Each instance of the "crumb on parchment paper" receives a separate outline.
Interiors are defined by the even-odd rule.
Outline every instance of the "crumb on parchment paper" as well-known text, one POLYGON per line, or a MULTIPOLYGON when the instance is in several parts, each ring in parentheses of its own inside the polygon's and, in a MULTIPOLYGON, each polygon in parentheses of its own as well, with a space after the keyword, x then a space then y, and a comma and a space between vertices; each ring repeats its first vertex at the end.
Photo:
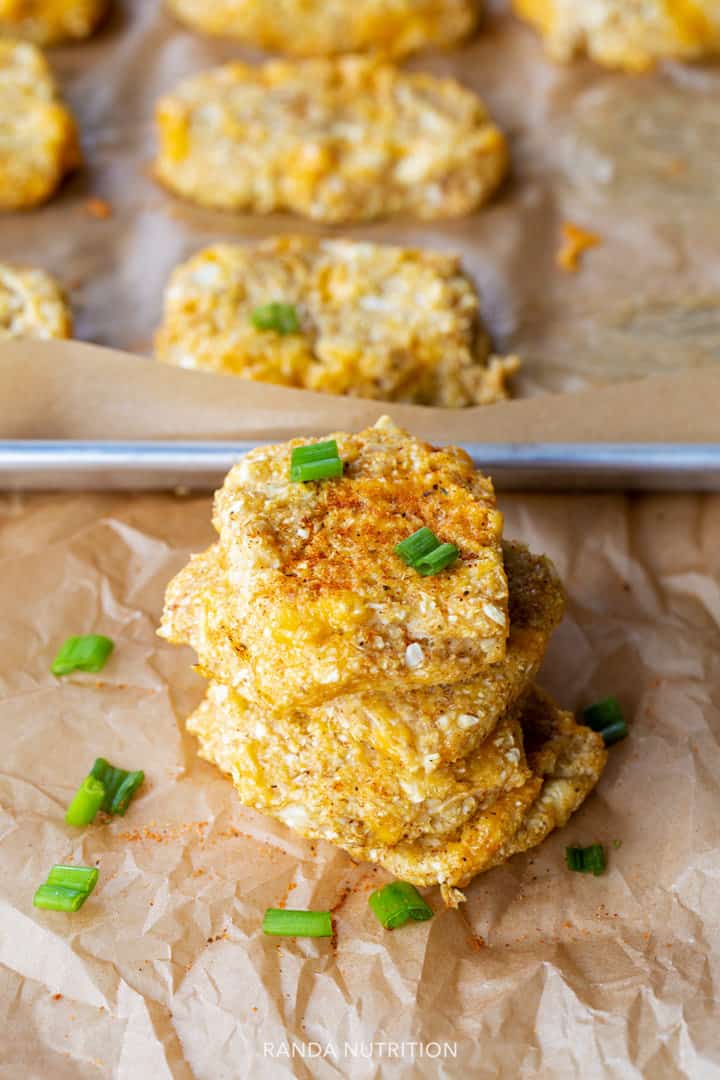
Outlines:
POLYGON ((566 272, 575 273, 580 269, 580 259, 585 251, 602 243, 602 237, 598 234, 566 220, 562 225, 563 244, 557 252, 556 261, 557 265, 566 272))
POLYGON ((85 204, 85 209, 90 216, 100 220, 106 220, 112 216, 113 212, 111 205, 106 200, 96 197, 90 197, 85 204))

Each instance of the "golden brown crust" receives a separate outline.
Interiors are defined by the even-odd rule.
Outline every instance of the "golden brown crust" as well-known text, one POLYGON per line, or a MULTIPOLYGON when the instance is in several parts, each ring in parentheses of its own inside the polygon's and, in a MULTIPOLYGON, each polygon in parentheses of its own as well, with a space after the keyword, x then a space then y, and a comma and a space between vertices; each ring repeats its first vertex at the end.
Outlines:
POLYGON ((590 729, 576 724, 572 715, 561 711, 546 693, 534 687, 521 714, 521 723, 527 747, 527 760, 533 775, 524 786, 508 791, 462 826, 457 837, 436 845, 433 838, 371 852, 354 849, 351 854, 378 862, 398 877, 417 885, 439 884, 456 888, 466 886, 473 877, 542 842, 550 832, 563 826, 598 782, 608 758, 601 737, 590 729))
POLYGON ((398 759, 348 732, 328 711, 271 718, 261 707, 251 705, 219 684, 211 683, 205 702, 188 722, 188 729, 200 739, 200 753, 232 776, 242 802, 297 828, 304 835, 333 840, 346 847, 366 852, 378 846, 411 843, 424 837, 441 838, 457 833, 463 824, 506 792, 523 787, 530 777, 523 754, 521 732, 517 719, 511 716, 500 722, 490 736, 471 754, 453 765, 407 757, 400 766, 398 759))
POLYGON ((235 38, 265 49, 301 56, 321 56, 358 51, 375 50, 394 56, 403 55, 426 46, 447 46, 460 40, 472 31, 480 14, 481 0, 327 0, 275 0, 271 5, 265 0, 168 0, 170 7, 177 16, 193 28, 206 33, 235 38))
POLYGON ((237 62, 188 78, 157 105, 159 151, 155 165, 155 177, 177 194, 209 207, 265 213, 284 210, 329 222, 369 220, 402 212, 426 219, 460 216, 476 209, 491 196, 507 172, 507 144, 476 95, 452 80, 399 71, 394 65, 371 58, 348 56, 342 58, 292 62, 274 61, 255 68, 237 62))
POLYGON ((258 448, 232 469, 216 496, 214 522, 221 540, 191 562, 168 586, 161 635, 194 646, 211 687, 187 726, 199 739, 201 754, 231 775, 242 803, 280 820, 308 838, 323 838, 417 886, 439 885, 448 906, 462 902, 461 888, 475 876, 537 843, 566 821, 596 783, 607 759, 601 737, 578 724, 532 684, 552 631, 562 616, 565 597, 552 564, 518 544, 503 542, 491 484, 459 449, 437 450, 409 436, 386 418, 357 435, 334 435, 345 469, 343 477, 300 485, 288 481, 292 443, 258 448), (423 524, 460 549, 459 561, 429 580, 399 559, 394 546, 423 524))
POLYGON ((508 720, 465 762, 465 775, 443 768, 423 776, 399 772, 393 762, 322 724, 264 725, 262 717, 216 684, 187 725, 200 739, 201 754, 232 775, 242 802, 281 820, 308 838, 326 838, 347 849, 354 858, 378 863, 397 877, 419 886, 438 884, 453 889, 467 885, 474 876, 541 842, 553 829, 562 827, 596 784, 608 757, 598 734, 576 724, 570 714, 561 712, 546 694, 535 687, 522 709, 521 720, 530 772, 525 769, 515 724, 508 720))
POLYGON ((313 390, 383 400, 453 407, 488 403, 508 397, 507 380, 519 367, 516 358, 490 357, 489 340, 481 321, 477 292, 454 255, 344 240, 283 235, 251 246, 224 244, 205 249, 175 269, 165 293, 165 318, 154 343, 157 359, 183 367, 211 371, 313 390), (284 334, 255 328, 251 317, 256 308, 274 300, 291 305, 299 318, 297 332, 284 334))
MULTIPOLYGON (((500 540, 502 525, 490 480, 475 471, 467 454, 457 449, 436 450, 385 421, 356 435, 335 435, 345 470, 341 478, 310 484, 292 483, 289 478, 291 449, 312 439, 255 449, 231 470, 215 501, 215 519, 231 585, 233 608, 227 629, 234 649, 246 659, 258 694, 282 708, 305 707, 363 688, 392 689, 398 680, 410 687, 436 685, 466 678, 504 658, 508 631, 507 588, 500 540), (399 558, 394 547, 424 525, 461 550, 456 564, 436 576, 423 577, 399 558)), ((183 598, 171 584, 164 627, 172 635, 172 610, 183 598)))
MULTIPOLYGON (((469 681, 413 690, 399 682, 386 692, 373 687, 361 693, 337 697, 304 713, 316 722, 340 729, 394 758, 398 769, 416 765, 418 760, 456 761, 471 752, 487 738, 500 719, 507 715, 526 693, 541 664, 550 635, 562 616, 565 596, 552 564, 545 557, 532 555, 521 545, 504 543, 503 550, 508 580, 511 624, 505 659, 469 681)), ((162 632, 169 640, 193 646, 199 657, 201 670, 212 680, 224 683, 249 701, 257 700, 251 671, 244 649, 239 656, 232 643, 241 631, 230 631, 232 598, 221 548, 216 545, 187 564, 169 587, 162 632)), ((262 701, 265 715, 285 715, 275 701, 262 701)))
POLYGON ((542 788, 517 832, 497 852, 497 863, 538 845, 555 829, 563 827, 596 785, 607 763, 607 753, 601 736, 584 725, 578 725, 571 713, 559 711, 546 693, 536 688, 526 704, 521 720, 528 762, 533 772, 542 778, 542 788))
POLYGON ((70 113, 57 99, 57 89, 44 57, 32 44, 0 38, 0 127, 2 134, 0 145, 0 211, 33 207, 49 199, 67 173, 78 165, 81 160, 76 126, 70 113))

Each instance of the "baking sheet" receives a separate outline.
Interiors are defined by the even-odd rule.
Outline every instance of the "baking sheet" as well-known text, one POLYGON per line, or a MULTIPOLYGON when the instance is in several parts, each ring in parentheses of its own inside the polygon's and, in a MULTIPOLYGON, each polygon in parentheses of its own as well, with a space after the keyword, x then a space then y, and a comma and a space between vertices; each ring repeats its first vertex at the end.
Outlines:
MULTIPOLYGON (((100 442, 0 441, 0 490, 19 491, 209 491, 219 487, 229 469, 248 451, 264 443, 228 442, 100 442)), ((460 443, 477 468, 492 476, 496 490, 586 491, 720 491, 720 445, 716 444, 529 444, 460 443)))
POLYGON ((173 369, 131 355, 75 342, 16 342, 3 347, 0 368, 0 489, 205 488, 216 485, 238 455, 256 443, 366 427, 386 410, 411 432, 441 445, 449 437, 466 448, 478 466, 490 472, 499 488, 565 489, 720 490, 720 372, 711 370, 654 377, 590 390, 452 412, 451 436, 448 410, 348 399, 173 369))
MULTIPOLYGON (((481 292, 485 316, 499 350, 520 353, 525 365, 516 387, 520 395, 579 388, 658 372, 715 366, 720 356, 720 219, 717 209, 719 68, 667 65, 657 73, 638 78, 605 71, 583 62, 566 68, 549 65, 532 30, 502 13, 501 2, 473 42, 449 53, 413 57, 408 66, 456 76, 483 96, 512 141, 513 176, 490 206, 472 218, 437 224, 402 221, 324 231, 363 239, 423 245, 460 252, 481 292), (579 274, 564 274, 554 265, 564 219, 600 232, 603 244, 587 253, 579 274)), ((147 354, 160 317, 162 289, 173 266, 198 248, 218 240, 250 241, 288 230, 317 233, 324 230, 287 216, 264 219, 220 214, 180 203, 155 185, 148 174, 153 154, 152 104, 181 77, 235 56, 259 60, 259 55, 230 42, 199 38, 176 24, 157 0, 117 0, 114 18, 93 41, 50 53, 64 92, 79 119, 88 166, 48 206, 26 215, 2 216, 0 257, 56 271, 71 293, 80 339, 147 354), (99 221, 86 209, 89 198, 106 199, 113 213, 99 221)))
POLYGON ((101 495, 0 497, 0 602, 5 630, 0 658, 0 726, 4 756, 0 776, 0 1057, 3 1077, 27 1080, 158 1077, 176 1080, 305 1080, 468 1077, 711 1078, 720 1075, 716 1000, 719 948, 720 663, 718 659, 720 497, 514 496, 502 499, 507 532, 552 555, 570 592, 569 614, 552 641, 542 680, 567 708, 617 693, 631 723, 631 736, 613 749, 602 783, 568 827, 537 850, 475 880, 461 912, 442 911, 437 890, 427 891, 437 914, 432 921, 386 934, 367 911, 367 895, 385 876, 325 844, 311 844, 237 804, 231 784, 198 758, 182 722, 204 691, 189 650, 174 648, 154 636, 166 580, 211 539, 209 498, 101 495), (63 824, 64 808, 96 755, 147 771, 147 785, 124 819, 78 833, 63 824), (31 896, 51 864, 62 860, 100 865, 100 884, 84 908, 74 916, 35 911, 31 896), (281 904, 335 909, 336 941, 266 940, 259 931, 263 909, 281 904), (57 645, 69 632, 107 632, 117 649, 101 676, 78 674, 56 681, 48 670, 57 645), (598 841, 607 846, 610 868, 601 879, 566 872, 564 846, 598 841))

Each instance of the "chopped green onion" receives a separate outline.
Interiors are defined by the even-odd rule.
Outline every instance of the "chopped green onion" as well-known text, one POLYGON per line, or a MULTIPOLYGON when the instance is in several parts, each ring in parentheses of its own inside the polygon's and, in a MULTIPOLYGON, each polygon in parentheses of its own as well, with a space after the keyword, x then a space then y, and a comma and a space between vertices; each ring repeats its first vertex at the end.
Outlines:
POLYGON ((459 550, 455 545, 448 543, 441 543, 432 531, 426 527, 422 527, 409 537, 399 543, 395 547, 395 552, 408 564, 424 576, 433 575, 453 564, 459 556, 459 550))
POLYGON ((339 452, 336 440, 325 440, 314 443, 296 447, 292 451, 292 465, 305 463, 339 457, 339 452))
POLYGON ((77 911, 92 892, 98 880, 98 869, 91 867, 64 865, 55 865, 49 872, 46 883, 37 889, 33 899, 34 906, 44 909, 71 912, 77 911))
POLYGON ((98 868, 73 865, 66 865, 60 864, 52 867, 47 878, 47 885, 76 889, 89 895, 94 890, 99 874, 98 868))
POLYGON ((628 736, 628 728, 624 719, 613 724, 610 724, 599 732, 603 739, 605 746, 608 747, 622 740, 628 736))
POLYGON ((91 672, 99 672, 104 666, 114 647, 112 640, 102 635, 91 634, 82 636, 74 636, 67 638, 59 650, 51 667, 51 672, 57 676, 65 675, 75 670, 91 672))
POLYGON ((144 771, 139 770, 127 773, 124 779, 117 789, 114 795, 109 812, 114 815, 124 816, 136 792, 142 784, 145 776, 144 771))
POLYGON ((296 309, 292 304, 276 301, 258 306, 251 312, 250 319, 255 329, 262 331, 274 331, 279 334, 286 335, 297 333, 300 329, 300 320, 296 309))
POLYGON ((587 707, 583 712, 583 723, 601 735, 607 747, 627 737, 628 728, 619 703, 616 698, 611 696, 587 707))
POLYGON ((384 927, 390 931, 406 924, 410 919, 420 921, 431 919, 433 912, 414 886, 406 882, 398 881, 389 884, 371 894, 368 901, 373 912, 384 927))
POLYGON ((598 876, 603 873, 606 867, 606 861, 603 847, 599 844, 594 844, 585 848, 571 847, 566 847, 566 861, 568 868, 572 871, 591 874, 598 876))
POLYGON ((262 929, 265 934, 279 936, 308 937, 329 937, 333 934, 331 915, 326 911, 314 911, 268 908, 264 916, 262 929))
POLYGON ((427 527, 423 527, 395 546, 395 551, 409 566, 415 566, 416 562, 440 546, 440 542, 431 530, 427 527))
POLYGON ((566 847, 566 863, 569 870, 577 872, 583 872, 584 870, 583 849, 580 848, 566 847))
POLYGON ((459 555, 459 550, 456 545, 448 543, 443 543, 421 558, 414 564, 414 568, 423 576, 427 576, 436 574, 452 565, 457 559, 459 555))
POLYGON ((324 479, 342 475, 344 466, 339 454, 336 440, 327 440, 322 442, 296 447, 292 450, 290 476, 291 482, 305 482, 324 479))
POLYGON ((105 796, 105 788, 103 783, 90 774, 83 781, 70 804, 67 810, 65 818, 67 824, 78 827, 82 827, 91 823, 102 806, 105 796))
POLYGON ((306 482, 327 479, 343 475, 343 462, 338 458, 334 459, 330 458, 322 461, 312 462, 298 466, 293 466, 291 470, 291 482, 306 482))
POLYGON ((105 793, 101 808, 105 813, 109 813, 115 795, 127 774, 125 770, 119 769, 113 766, 104 758, 97 758, 94 763, 89 775, 103 784, 105 793))
POLYGON ((60 886, 52 886, 44 883, 36 890, 33 900, 34 906, 43 909, 70 912, 76 911, 83 905, 89 894, 78 890, 60 886))
POLYGON ((105 790, 105 795, 101 807, 103 811, 109 814, 124 816, 130 802, 144 780, 144 772, 141 770, 130 772, 113 766, 103 758, 97 758, 91 770, 90 776, 101 782, 105 790))

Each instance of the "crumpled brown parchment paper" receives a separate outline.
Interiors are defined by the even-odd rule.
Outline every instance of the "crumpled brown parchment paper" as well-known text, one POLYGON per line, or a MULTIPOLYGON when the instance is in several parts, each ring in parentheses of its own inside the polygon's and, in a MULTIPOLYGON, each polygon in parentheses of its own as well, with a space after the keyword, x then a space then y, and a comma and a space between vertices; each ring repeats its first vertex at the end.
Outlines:
POLYGON ((718 658, 720 497, 505 496, 506 532, 553 556, 570 592, 569 611, 551 646, 541 681, 569 708, 617 692, 631 724, 630 738, 615 747, 599 787, 567 828, 539 849, 475 880, 461 912, 443 911, 436 889, 428 892, 435 919, 389 934, 367 911, 367 894, 385 875, 325 844, 311 844, 238 804, 230 782, 198 758, 183 721, 204 690, 189 653, 154 636, 166 580, 211 539, 209 498, 51 494, 0 498, 0 603, 4 624, 0 669, 0 838, 3 872, 0 878, 0 1054, 4 1075, 32 1080, 111 1077, 185 1080, 482 1077, 714 1077, 720 1070, 716 1001, 719 948, 720 662, 718 658), (72 792, 97 755, 147 772, 147 783, 125 818, 77 832, 62 821, 72 792), (98 864, 100 884, 83 909, 73 916, 34 910, 31 896, 53 862, 98 864), (260 927, 264 908, 281 905, 335 909, 336 942, 263 938, 260 927), (76 674, 57 681, 48 670, 56 648, 69 632, 106 632, 117 650, 100 676, 76 674), (601 879, 567 873, 564 846, 600 841, 607 846, 609 869, 601 879))
POLYGON ((153 333, 160 321, 163 288, 174 265, 205 245, 224 240, 251 242, 280 231, 323 232, 459 252, 480 290, 483 312, 498 351, 519 353, 525 365, 517 382, 518 395, 568 390, 667 371, 716 365, 720 346, 720 217, 717 212, 717 102, 720 95, 720 67, 670 65, 640 78, 605 71, 587 62, 559 68, 546 60, 535 32, 506 14, 507 3, 498 0, 479 34, 463 48, 411 58, 410 67, 458 77, 481 95, 511 139, 512 176, 489 206, 471 218, 431 224, 402 220, 328 230, 289 216, 263 218, 216 213, 182 203, 160 189, 149 176, 154 151, 153 104, 182 77, 237 56, 255 61, 261 56, 230 41, 199 37, 178 25, 157 0, 115 0, 115 14, 105 29, 88 42, 49 54, 63 90, 79 121, 87 165, 48 206, 28 214, 2 216, 0 259, 41 266, 57 273, 70 292, 79 338, 140 353, 151 353, 153 333), (565 274, 554 265, 565 219, 600 233, 602 245, 586 253, 579 274, 565 274), (107 200, 112 215, 100 220, 87 209, 90 198, 107 200))

